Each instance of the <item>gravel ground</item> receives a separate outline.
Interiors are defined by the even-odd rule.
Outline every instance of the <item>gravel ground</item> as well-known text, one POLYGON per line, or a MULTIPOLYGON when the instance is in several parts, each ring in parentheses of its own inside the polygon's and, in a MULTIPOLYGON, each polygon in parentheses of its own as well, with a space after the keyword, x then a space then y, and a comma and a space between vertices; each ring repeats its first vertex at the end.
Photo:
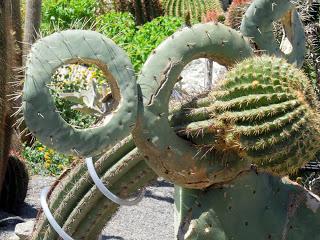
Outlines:
MULTIPOLYGON (((151 186, 147 188, 146 195, 143 199, 137 206, 127 207, 121 207, 119 210, 105 228, 103 232, 102 240, 170 240, 174 239, 173 218, 173 186, 165 181, 160 179, 151 186)), ((51 184, 55 179, 51 177, 34 176, 30 179, 28 194, 25 205, 23 206, 19 215, 24 220, 34 219, 37 215, 37 211, 40 207, 39 195, 42 188, 51 184)), ((13 235, 15 224, 22 222, 22 220, 13 215, 0 211, 0 240, 6 240, 13 235), (13 220, 1 222, 4 219, 10 217, 15 217, 13 220)))
POLYGON ((111 239, 116 240, 170 240, 174 239, 174 216, 173 201, 174 203, 173 194, 173 186, 167 182, 159 180, 156 184, 147 188, 146 196, 144 198, 137 206, 129 207, 121 207, 118 212, 107 225, 103 232, 103 240, 111 239))

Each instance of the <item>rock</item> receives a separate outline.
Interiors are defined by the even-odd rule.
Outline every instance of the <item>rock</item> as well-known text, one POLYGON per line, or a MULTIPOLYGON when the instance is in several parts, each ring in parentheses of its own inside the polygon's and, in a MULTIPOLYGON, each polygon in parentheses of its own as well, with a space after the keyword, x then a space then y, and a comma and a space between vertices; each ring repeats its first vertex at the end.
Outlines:
POLYGON ((34 227, 35 221, 33 220, 22 223, 18 224, 17 224, 15 228, 15 233, 20 239, 21 240, 28 240, 32 233, 34 227))
POLYGON ((12 236, 7 240, 21 240, 21 238, 16 235, 14 235, 12 236))
MULTIPOLYGON (((176 84, 175 89, 176 93, 174 93, 176 99, 183 96, 184 94, 191 95, 196 95, 205 91, 208 90, 208 82, 207 71, 206 59, 202 58, 193 61, 188 64, 181 73, 182 80, 176 84)), ((214 87, 219 80, 224 76, 227 70, 224 66, 222 66, 217 63, 213 62, 212 78, 210 81, 214 87)))

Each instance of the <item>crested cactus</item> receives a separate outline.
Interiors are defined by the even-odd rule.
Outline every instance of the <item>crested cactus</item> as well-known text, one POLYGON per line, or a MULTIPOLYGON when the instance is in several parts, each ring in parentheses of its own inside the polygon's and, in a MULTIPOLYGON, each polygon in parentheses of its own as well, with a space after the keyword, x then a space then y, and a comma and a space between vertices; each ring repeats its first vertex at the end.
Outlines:
POLYGON ((200 1, 184 0, 180 1, 176 0, 165 0, 162 4, 164 9, 164 13, 167 15, 177 17, 181 17, 183 18, 189 15, 192 21, 200 22, 207 12, 213 11, 217 13, 219 15, 223 15, 223 11, 221 3, 219 0, 200 1))

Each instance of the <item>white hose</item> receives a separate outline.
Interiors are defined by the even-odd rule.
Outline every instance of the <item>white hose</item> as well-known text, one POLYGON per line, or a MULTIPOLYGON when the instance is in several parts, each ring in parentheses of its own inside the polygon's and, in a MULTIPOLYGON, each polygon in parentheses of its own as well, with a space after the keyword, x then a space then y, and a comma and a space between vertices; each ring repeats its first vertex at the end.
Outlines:
MULTIPOLYGON (((143 197, 145 194, 145 189, 140 193, 138 197, 132 200, 128 200, 122 199, 118 197, 111 192, 106 188, 101 180, 98 176, 95 170, 92 158, 87 158, 86 161, 87 167, 90 175, 92 179, 97 187, 102 193, 105 196, 113 202, 119 205, 123 205, 130 206, 135 205, 139 202, 140 202, 143 197)), ((50 188, 51 187, 46 187, 41 191, 40 200, 43 211, 49 222, 58 235, 64 240, 73 240, 59 225, 54 218, 48 206, 47 201, 47 196, 49 192, 50 188)))
POLYGON ((64 240, 73 240, 59 225, 56 221, 51 213, 47 203, 47 196, 50 189, 50 187, 45 187, 41 192, 40 200, 43 211, 47 218, 49 222, 58 235, 64 240))
POLYGON ((119 205, 121 205, 130 206, 135 205, 140 202, 145 194, 145 189, 140 193, 138 197, 132 200, 128 200, 122 199, 113 194, 112 192, 107 189, 101 180, 98 176, 95 170, 92 158, 86 158, 86 162, 89 174, 97 187, 99 189, 103 195, 113 202, 119 205))

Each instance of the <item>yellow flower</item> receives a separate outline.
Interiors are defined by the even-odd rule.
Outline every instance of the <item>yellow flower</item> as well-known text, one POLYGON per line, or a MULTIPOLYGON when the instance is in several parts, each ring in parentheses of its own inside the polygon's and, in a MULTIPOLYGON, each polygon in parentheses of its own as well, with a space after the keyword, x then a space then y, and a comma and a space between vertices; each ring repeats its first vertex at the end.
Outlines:
POLYGON ((38 149, 37 147, 38 151, 43 151, 44 149, 44 147, 38 147, 38 149))
POLYGON ((46 160, 50 159, 50 153, 48 152, 47 151, 44 155, 45 160, 46 160))
POLYGON ((47 159, 46 162, 47 163, 51 164, 51 159, 47 159))
POLYGON ((48 151, 49 154, 53 155, 54 154, 54 150, 50 149, 48 151))
POLYGON ((44 163, 45 168, 49 168, 50 166, 50 164, 46 162, 45 165, 44 163))
POLYGON ((58 167, 61 171, 63 168, 64 168, 62 164, 59 164, 58 167))

